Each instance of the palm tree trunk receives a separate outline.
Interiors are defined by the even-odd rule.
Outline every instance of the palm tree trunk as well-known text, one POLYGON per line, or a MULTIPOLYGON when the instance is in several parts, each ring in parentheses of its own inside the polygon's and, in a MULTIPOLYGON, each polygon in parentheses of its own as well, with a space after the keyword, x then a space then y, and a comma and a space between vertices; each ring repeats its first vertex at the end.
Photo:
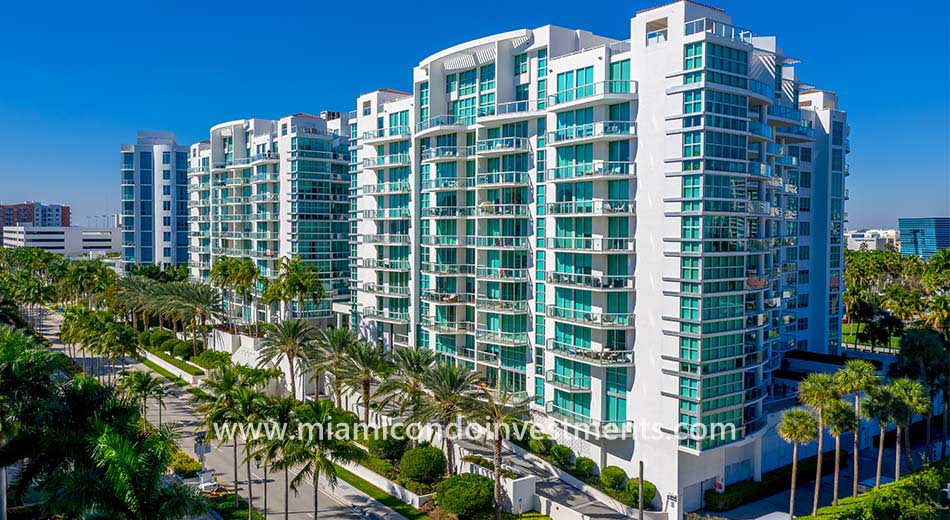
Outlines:
POLYGON ((292 399, 297 400, 296 383, 296 374, 294 360, 294 356, 287 356, 288 361, 290 376, 290 385, 291 395, 292 399))
POLYGON ((834 470, 833 489, 833 505, 838 506, 839 477, 840 465, 840 435, 835 437, 835 458, 834 462, 835 466, 834 470))
POLYGON ((855 413, 857 420, 856 426, 853 437, 853 448, 852 459, 853 468, 852 497, 857 496, 858 492, 859 470, 859 440, 861 420, 860 409, 860 391, 855 393, 855 413))
POLYGON ((289 520, 289 471, 286 467, 284 470, 284 501, 285 505, 284 516, 284 520, 289 520))
POLYGON ((876 477, 875 488, 880 487, 880 481, 882 472, 882 468, 884 448, 885 431, 886 425, 882 422, 880 426, 880 433, 878 445, 878 453, 876 471, 876 477))
POLYGON ((797 484, 797 468, 798 442, 793 443, 793 455, 791 479, 790 499, 789 514, 790 520, 794 520, 794 510, 795 492, 797 484))
POLYGON ((319 518, 319 490, 318 492, 319 474, 320 476, 319 470, 314 470, 313 484, 314 492, 313 496, 314 508, 314 517, 315 519, 319 518))
POLYGON ((501 520, 502 498, 501 494, 502 454, 502 439, 500 425, 497 421, 494 425, 493 452, 494 488, 494 500, 495 504, 494 515, 494 520, 501 520))
POLYGON ((455 475, 454 450, 454 445, 450 435, 448 426, 451 423, 447 421, 443 425, 442 432, 443 432, 447 463, 448 475, 450 477, 455 475))
POLYGON ((246 468, 247 473, 248 493, 248 520, 253 520, 253 513, 254 509, 253 504, 253 490, 251 470, 250 462, 250 458, 247 452, 247 442, 245 442, 246 468))
POLYGON ((896 438, 895 447, 895 475, 894 480, 897 481, 900 479, 900 466, 901 444, 901 425, 898 424, 895 431, 896 438))
POLYGON ((238 484, 238 472, 239 464, 238 466, 237 443, 237 439, 236 434, 233 439, 233 453, 234 475, 234 508, 237 509, 239 505, 238 484))
POLYGON ((364 407, 364 424, 369 425, 369 421, 370 403, 369 399, 370 389, 370 383, 367 379, 361 383, 361 388, 364 407))
POLYGON ((813 500, 812 516, 816 516, 818 507, 822 471, 823 451, 823 428, 822 409, 818 409, 818 454, 816 466, 816 475, 813 500))
POLYGON ((904 448, 905 456, 907 461, 908 469, 908 473, 912 472, 914 468, 912 455, 911 450, 911 441, 910 443, 911 431, 909 424, 905 430, 904 441, 904 448))
POLYGON ((943 403, 942 420, 942 432, 941 455, 941 459, 947 458, 948 430, 949 425, 948 422, 948 408, 950 408, 950 401, 947 400, 950 398, 950 386, 945 386, 943 389, 943 395, 942 399, 943 403))

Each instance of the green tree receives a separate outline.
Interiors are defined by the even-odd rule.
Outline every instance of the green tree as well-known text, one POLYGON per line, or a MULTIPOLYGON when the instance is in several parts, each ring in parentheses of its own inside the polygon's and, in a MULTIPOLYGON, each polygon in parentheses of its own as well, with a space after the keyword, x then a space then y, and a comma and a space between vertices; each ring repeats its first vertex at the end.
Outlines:
POLYGON ((838 505, 838 498, 840 467, 840 436, 850 431, 854 431, 857 427, 857 418, 854 411, 846 402, 838 400, 833 402, 826 410, 827 420, 830 435, 835 439, 835 460, 833 494, 833 505, 838 505))
POLYGON ((910 427, 914 416, 929 413, 930 405, 926 388, 918 381, 906 378, 900 378, 890 382, 889 391, 894 398, 894 417, 897 427, 895 449, 895 480, 899 480, 900 474, 901 437, 903 432, 904 436, 905 455, 907 462, 908 470, 912 471, 914 467, 910 449, 910 427))
MULTIPOLYGON (((862 392, 872 393, 877 388, 879 381, 875 366, 866 360, 853 359, 846 362, 845 367, 835 374, 835 383, 840 391, 845 394, 850 393, 854 395, 854 410, 855 416, 860 423, 861 411, 860 401, 862 392)), ((857 496, 859 476, 859 429, 855 428, 853 438, 852 459, 853 469, 852 496, 857 496)))
POLYGON ((514 419, 521 419, 529 415, 529 408, 530 398, 516 398, 506 387, 495 393, 483 387, 481 395, 476 400, 477 406, 468 416, 490 429, 493 452, 494 495, 494 520, 501 520, 502 502, 502 462, 503 442, 509 433, 508 427, 514 419))
POLYGON ((236 423, 241 419, 236 412, 238 393, 244 389, 246 382, 237 369, 231 366, 222 366, 209 372, 208 376, 201 384, 197 392, 193 393, 193 401, 197 406, 196 410, 202 418, 202 425, 206 431, 209 440, 216 440, 221 444, 232 441, 232 455, 234 467, 234 507, 238 508, 238 439, 215 438, 216 430, 214 424, 236 423))
POLYGON ((325 291, 318 268, 312 264, 305 263, 301 258, 297 257, 290 258, 282 257, 277 261, 278 274, 275 280, 268 281, 264 289, 263 300, 266 304, 278 303, 282 304, 284 319, 289 319, 291 315, 291 304, 296 302, 297 318, 303 317, 304 304, 308 301, 319 301, 326 297, 325 291))
POLYGON ((799 401, 813 408, 817 412, 818 430, 818 455, 816 467, 816 481, 814 491, 812 515, 817 513, 821 479, 823 446, 823 433, 825 426, 825 410, 840 398, 840 394, 836 386, 832 375, 821 373, 811 373, 804 378, 799 386, 799 401))
POLYGON ((791 479, 791 490, 789 510, 789 518, 794 519, 794 503, 797 484, 798 445, 807 444, 815 440, 818 430, 818 423, 812 412, 804 408, 796 408, 783 411, 782 419, 777 428, 777 432, 782 439, 793 445, 793 455, 791 479))
POLYGON ((322 330, 317 339, 309 344, 307 351, 308 368, 313 371, 313 377, 316 384, 320 373, 328 374, 336 408, 342 408, 342 390, 343 368, 349 361, 350 353, 360 341, 358 334, 351 329, 339 328, 327 328, 322 330))
MULTIPOLYGON (((270 437, 264 436, 251 442, 254 449, 254 456, 260 456, 268 467, 284 472, 284 520, 289 520, 289 502, 290 478, 289 473, 294 439, 287 435, 276 435, 270 437)), ((297 431, 298 423, 296 413, 297 401, 289 396, 284 398, 268 398, 263 404, 261 412, 262 418, 278 425, 286 425, 286 431, 292 432, 297 431)))
MULTIPOLYGON (((437 358, 435 352, 429 349, 418 347, 397 349, 392 353, 393 363, 393 368, 379 386, 376 394, 382 397, 380 404, 384 405, 395 402, 398 416, 410 416, 416 413, 425 394, 423 378, 425 374, 435 363, 437 358)), ((412 439, 414 448, 417 440, 412 439)))
POLYGON ((306 363, 307 357, 306 345, 314 337, 315 332, 310 324, 302 320, 288 320, 273 324, 264 323, 264 334, 258 367, 270 364, 278 366, 286 359, 289 370, 289 386, 292 399, 297 399, 297 389, 296 385, 300 363, 306 363))
POLYGON ((371 400, 374 394, 372 393, 373 385, 385 378, 390 368, 381 347, 376 345, 360 341, 355 344, 349 353, 348 363, 344 365, 341 374, 341 382, 343 386, 359 394, 364 408, 363 413, 363 422, 368 425, 370 408, 372 404, 371 400))
POLYGON ((875 487, 879 486, 882 472, 882 468, 886 428, 894 421, 895 413, 895 401, 888 384, 880 387, 867 399, 862 402, 862 409, 864 416, 868 417, 877 421, 879 426, 879 432, 878 451, 876 469, 876 480, 875 487))
POLYGON ((155 394, 156 390, 163 386, 161 380, 153 376, 149 372, 134 370, 124 374, 117 388, 134 398, 141 401, 140 409, 142 417, 147 417, 147 401, 149 396, 155 394))
POLYGON ((424 400, 413 419, 421 423, 436 422, 442 429, 445 449, 448 465, 449 477, 455 474, 454 447, 452 436, 448 427, 453 424, 460 418, 466 416, 475 408, 474 385, 479 379, 478 374, 465 367, 437 363, 424 375, 423 382, 428 398, 424 400))
MULTIPOLYGON (((950 361, 946 343, 940 334, 928 329, 914 327, 906 330, 900 339, 900 348, 897 354, 895 362, 890 365, 889 372, 892 376, 902 376, 917 379, 925 385, 928 394, 932 410, 937 398, 944 386, 950 361)), ((931 421, 928 413, 925 425, 926 443, 928 450, 932 443, 932 432, 931 421)))

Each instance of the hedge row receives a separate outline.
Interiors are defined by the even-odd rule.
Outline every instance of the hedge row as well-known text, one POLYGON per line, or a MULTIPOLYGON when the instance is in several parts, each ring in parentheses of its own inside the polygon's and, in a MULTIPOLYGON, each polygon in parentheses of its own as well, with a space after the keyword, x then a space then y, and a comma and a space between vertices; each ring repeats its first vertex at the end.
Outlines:
POLYGON ((188 374, 194 376, 199 376, 204 375, 204 371, 182 360, 172 356, 160 350, 152 351, 152 354, 178 368, 188 374))
MULTIPOLYGON (((792 465, 787 465, 762 474, 761 482, 747 480, 726 486, 725 490, 721 493, 711 488, 705 492, 706 509, 716 512, 727 511, 744 504, 790 489, 792 465)), ((797 478, 799 483, 814 479, 817 461, 817 455, 798 461, 797 478)), ((824 475, 834 472, 834 451, 824 453, 822 469, 824 475)), ((848 457, 846 452, 842 451, 840 460, 842 469, 846 466, 848 457)))

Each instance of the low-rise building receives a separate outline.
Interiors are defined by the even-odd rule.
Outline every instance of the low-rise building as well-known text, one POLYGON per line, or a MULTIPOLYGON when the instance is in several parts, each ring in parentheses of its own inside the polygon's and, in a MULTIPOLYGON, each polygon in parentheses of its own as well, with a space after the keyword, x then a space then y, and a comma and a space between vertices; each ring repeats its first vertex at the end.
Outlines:
POLYGON ((3 244, 4 248, 34 247, 73 258, 102 256, 112 253, 118 253, 121 247, 119 230, 114 228, 100 228, 60 226, 50 227, 27 225, 3 227, 3 244))
POLYGON ((863 229, 861 230, 847 230, 845 233, 846 245, 847 249, 854 250, 859 250, 863 247, 869 250, 880 250, 888 248, 894 248, 900 251, 899 231, 892 229, 863 229))

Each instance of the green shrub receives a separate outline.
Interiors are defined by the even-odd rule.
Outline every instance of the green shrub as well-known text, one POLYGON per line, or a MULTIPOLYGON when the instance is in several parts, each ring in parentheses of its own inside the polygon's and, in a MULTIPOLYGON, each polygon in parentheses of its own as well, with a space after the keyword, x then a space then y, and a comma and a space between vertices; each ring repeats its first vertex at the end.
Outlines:
POLYGON ((601 483, 607 488, 620 491, 625 489, 625 484, 627 480, 627 476, 623 469, 616 466, 607 466, 601 471, 600 478, 601 483))
POLYGON ((176 338, 169 338, 163 340, 161 344, 155 345, 153 347, 153 351, 158 350, 174 355, 174 351, 177 346, 181 341, 176 338))
POLYGON ((436 504, 447 512, 455 515, 461 520, 465 520, 488 514, 493 510, 493 493, 494 483, 492 479, 471 473, 467 473, 451 477, 439 483, 436 489, 436 504))
POLYGON ((549 452, 550 459, 558 466, 564 468, 571 466, 571 461, 573 457, 573 452, 569 447, 562 445, 553 445, 549 452))
MULTIPOLYGON (((727 511, 739 506, 789 489, 791 481, 791 464, 763 474, 760 483, 749 480, 739 482, 726 486, 725 490, 721 493, 713 489, 707 490, 704 496, 707 510, 715 512, 727 511)), ((799 460, 797 477, 800 484, 815 476, 817 456, 799 460)), ((823 474, 831 474, 834 469, 834 450, 824 453, 823 466, 823 474)), ((841 463, 843 468, 846 464, 848 457, 842 452, 841 463)))
POLYGON ((399 477, 399 473, 393 464, 382 459, 374 457, 368 457, 359 463, 371 471, 372 471, 386 478, 391 481, 396 481, 399 477))
POLYGON ((528 448, 531 452, 542 456, 546 456, 554 445, 553 440, 547 434, 539 434, 541 435, 536 435, 528 440, 528 448))
MULTIPOLYGON (((466 455, 461 458, 462 461, 470 462, 489 470, 494 471, 494 466, 493 462, 486 458, 478 455, 466 455)), ((506 469, 502 468, 501 473, 503 477, 514 480, 521 477, 518 474, 506 469)))
POLYGON ((508 428, 509 438, 514 442, 519 445, 523 443, 527 437, 528 427, 525 422, 517 418, 511 417, 506 422, 508 428))
POLYGON ((396 482, 398 484, 413 493, 420 495, 426 495, 434 492, 435 488, 434 484, 417 482, 404 477, 399 477, 396 482))
MULTIPOLYGON (((639 507, 639 478, 632 478, 628 480, 626 485, 627 493, 633 501, 631 505, 634 507, 639 507)), ((648 506, 652 503, 657 491, 655 486, 651 481, 643 480, 644 502, 644 507, 648 506)))
POLYGON ((194 347, 190 341, 178 340, 177 344, 174 347, 172 353, 175 356, 187 361, 193 356, 194 351, 194 347))
POLYGON ((159 328, 155 328, 150 331, 148 348, 151 349, 161 348, 166 341, 170 339, 174 339, 174 335, 169 331, 159 328))
POLYGON ((374 456, 385 460, 389 462, 394 463, 401 460, 406 451, 409 444, 409 440, 405 435, 404 429, 400 426, 396 426, 391 428, 381 428, 375 431, 368 437, 367 442, 368 451, 374 456))
POLYGON ((577 457, 574 463, 574 473, 579 477, 583 479, 589 478, 592 475, 595 464, 592 459, 585 457, 577 457))
POLYGON ((191 365, 177 358, 160 351, 154 351, 153 355, 172 365, 186 373, 193 376, 199 376, 204 375, 204 371, 197 367, 191 365))
POLYGON ((151 341, 152 329, 146 329, 138 334, 138 343, 141 348, 147 349, 151 347, 151 341))
POLYGON ((442 451, 436 447, 428 446, 408 450, 402 457, 399 465, 401 477, 421 483, 426 484, 433 484, 445 475, 447 463, 446 458, 442 451))
POLYGON ((191 478, 197 476, 197 474, 201 469, 200 463, 186 453, 180 450, 173 453, 169 466, 175 474, 182 478, 191 478))
POLYGON ((207 350, 199 353, 199 355, 189 360, 193 363, 204 368, 209 369, 225 366, 232 364, 231 355, 225 352, 207 350))

